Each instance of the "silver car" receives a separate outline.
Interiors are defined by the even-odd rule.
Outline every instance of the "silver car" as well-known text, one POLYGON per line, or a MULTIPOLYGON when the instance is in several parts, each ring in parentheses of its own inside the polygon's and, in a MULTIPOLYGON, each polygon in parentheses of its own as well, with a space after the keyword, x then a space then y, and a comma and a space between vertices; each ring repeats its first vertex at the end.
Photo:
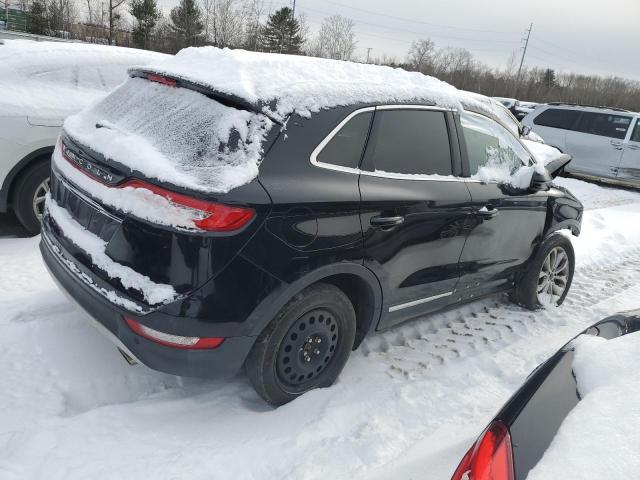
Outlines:
POLYGON ((544 138, 545 142, 572 156, 573 160, 566 168, 566 173, 609 182, 640 187, 640 114, 620 109, 552 103, 538 107, 523 119, 522 124, 530 128, 544 138))

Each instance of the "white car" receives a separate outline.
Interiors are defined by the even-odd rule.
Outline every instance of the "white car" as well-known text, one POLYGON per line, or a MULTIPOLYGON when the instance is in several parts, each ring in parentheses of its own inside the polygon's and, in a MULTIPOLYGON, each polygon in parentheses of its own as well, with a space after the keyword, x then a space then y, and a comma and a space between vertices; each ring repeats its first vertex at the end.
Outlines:
POLYGON ((49 188, 50 157, 65 117, 81 110, 91 103, 101 98, 127 78, 127 71, 129 67, 161 62, 167 55, 142 50, 89 44, 58 42, 39 42, 27 40, 0 40, 0 213, 12 209, 23 225, 32 233, 38 233, 45 196, 49 188))
POLYGON ((566 168, 566 172, 573 175, 628 186, 640 187, 640 114, 620 109, 555 103, 551 103, 537 108, 523 120, 522 124, 534 130, 544 138, 545 142, 572 156, 573 160, 566 168))

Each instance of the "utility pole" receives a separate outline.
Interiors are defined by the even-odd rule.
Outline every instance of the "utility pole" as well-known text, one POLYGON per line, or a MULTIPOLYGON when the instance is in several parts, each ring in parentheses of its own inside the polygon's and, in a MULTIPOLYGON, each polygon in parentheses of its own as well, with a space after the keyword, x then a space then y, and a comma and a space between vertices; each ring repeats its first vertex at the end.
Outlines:
POLYGON ((295 18, 296 1, 296 0, 293 0, 292 17, 294 20, 295 18))
POLYGON ((520 83, 521 73, 529 41, 532 29, 533 23, 531 23, 527 33, 527 37, 526 38, 522 56, 518 71, 515 90, 514 94, 514 98, 517 98, 518 91, 520 83))
POLYGON ((370 58, 370 52, 372 49, 372 47, 368 47, 367 50, 367 55, 366 62, 368 65, 370 58))

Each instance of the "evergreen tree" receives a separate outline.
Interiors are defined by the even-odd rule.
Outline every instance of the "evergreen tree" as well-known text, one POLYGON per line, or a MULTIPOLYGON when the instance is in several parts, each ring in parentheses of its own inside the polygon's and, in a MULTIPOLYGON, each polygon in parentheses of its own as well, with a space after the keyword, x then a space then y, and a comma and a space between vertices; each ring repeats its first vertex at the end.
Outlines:
POLYGON ((544 86, 550 89, 556 86, 556 74, 554 70, 549 68, 544 71, 542 83, 544 84, 544 86))
POLYGON ((301 53, 301 49, 304 39, 301 34, 299 22, 293 16, 292 10, 288 7, 284 7, 269 16, 267 23, 263 29, 261 37, 261 42, 262 50, 267 52, 297 54, 301 53))
POLYGON ((134 45, 139 48, 149 49, 150 45, 150 38, 160 17, 160 12, 157 6, 156 0, 132 0, 130 7, 130 13, 136 20, 137 24, 135 25, 132 33, 134 45))
POLYGON ((172 24, 172 29, 178 38, 180 48, 197 45, 204 29, 204 25, 202 19, 202 12, 194 0, 181 0, 179 5, 171 10, 170 16, 172 24))
POLYGON ((44 0, 33 0, 30 9, 28 20, 28 32, 30 33, 42 35, 46 34, 48 28, 47 13, 47 6, 44 0))

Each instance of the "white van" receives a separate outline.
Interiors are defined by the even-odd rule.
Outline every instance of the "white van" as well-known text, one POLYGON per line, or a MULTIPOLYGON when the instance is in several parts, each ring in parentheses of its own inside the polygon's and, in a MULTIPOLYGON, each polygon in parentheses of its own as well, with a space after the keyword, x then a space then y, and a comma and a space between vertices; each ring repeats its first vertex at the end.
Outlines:
POLYGON ((537 108, 523 119, 523 125, 530 128, 543 137, 546 143, 572 156, 573 160, 566 168, 566 172, 578 176, 631 186, 640 187, 640 114, 620 109, 551 103, 537 108))

